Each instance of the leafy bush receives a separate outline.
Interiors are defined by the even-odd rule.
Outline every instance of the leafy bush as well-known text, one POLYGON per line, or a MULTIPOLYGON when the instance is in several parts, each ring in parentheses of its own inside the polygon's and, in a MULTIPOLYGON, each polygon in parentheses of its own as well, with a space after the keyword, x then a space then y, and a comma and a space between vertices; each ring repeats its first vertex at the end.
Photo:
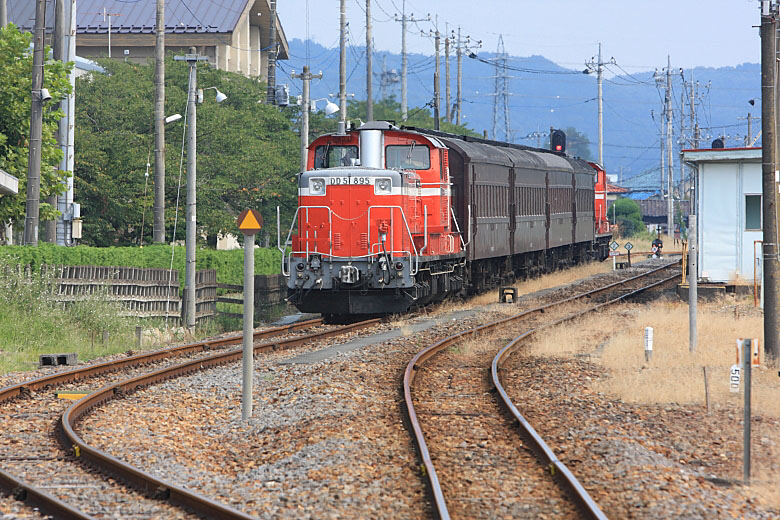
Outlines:
MULTIPOLYGON (((9 264, 28 265, 37 271, 41 265, 88 265, 148 268, 171 268, 171 247, 167 245, 158 245, 142 247, 114 247, 100 248, 85 246, 61 247, 41 242, 38 247, 28 246, 0 246, 0 259, 9 264)), ((196 250, 197 269, 216 269, 219 283, 241 284, 243 280, 243 250, 219 251, 205 248, 196 250)), ((275 274, 280 272, 281 253, 273 248, 257 248, 255 252, 255 274, 275 274)), ((174 247, 173 268, 178 270, 181 283, 185 278, 185 248, 181 246, 174 247)))
POLYGON ((612 207, 609 208, 608 215, 611 224, 618 224, 620 236, 625 237, 631 237, 646 231, 646 227, 643 222, 639 206, 637 202, 631 199, 625 198, 620 198, 615 201, 612 207))

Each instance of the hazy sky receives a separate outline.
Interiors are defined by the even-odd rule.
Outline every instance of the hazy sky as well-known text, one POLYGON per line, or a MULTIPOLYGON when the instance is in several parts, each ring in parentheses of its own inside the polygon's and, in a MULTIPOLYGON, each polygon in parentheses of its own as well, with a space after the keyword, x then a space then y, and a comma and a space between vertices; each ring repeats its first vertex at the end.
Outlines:
MULTIPOLYGON (((439 30, 462 28, 462 34, 483 41, 483 51, 496 51, 498 36, 502 33, 507 52, 516 56, 540 54, 565 67, 577 68, 597 53, 597 43, 602 42, 604 59, 615 58, 620 65, 631 72, 665 67, 667 54, 671 55, 672 67, 727 66, 760 61, 758 29, 751 27, 760 23, 758 0, 513 0, 405 0, 406 13, 424 19, 429 12, 433 21, 438 13, 439 30)), ((337 46, 339 33, 339 0, 278 0, 277 7, 287 38, 311 39, 327 47, 337 46)), ((404 0, 371 0, 374 40, 377 49, 400 52, 400 23, 393 21, 393 16, 402 11, 404 0)), ((365 46, 365 0, 347 0, 347 14, 353 43, 365 46)), ((433 22, 421 22, 409 26, 407 44, 410 52, 433 54, 433 41, 420 36, 420 30, 433 28, 433 22)))

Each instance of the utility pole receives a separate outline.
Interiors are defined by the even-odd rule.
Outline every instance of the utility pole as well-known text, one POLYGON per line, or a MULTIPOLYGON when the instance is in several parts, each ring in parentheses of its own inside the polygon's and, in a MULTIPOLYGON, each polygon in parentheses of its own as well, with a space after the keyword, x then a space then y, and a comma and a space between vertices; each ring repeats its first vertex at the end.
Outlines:
POLYGON ((187 328, 193 328, 196 323, 196 233, 197 229, 196 216, 196 197, 197 163, 196 159, 197 147, 196 137, 198 92, 197 87, 197 62, 208 61, 207 57, 199 55, 195 47, 190 47, 189 53, 184 56, 175 56, 176 61, 186 61, 190 67, 187 115, 187 188, 185 217, 186 223, 185 243, 186 255, 185 278, 186 301, 187 305, 185 311, 187 328))
POLYGON ((164 8, 165 0, 157 0, 156 7, 156 33, 155 56, 155 87, 154 120, 155 133, 154 138, 155 156, 154 179, 154 203, 153 242, 158 243, 165 243, 165 117, 164 113, 165 93, 165 37, 164 8))
POLYGON ((462 53, 461 30, 459 25, 458 30, 456 53, 457 57, 457 77, 456 84, 457 82, 456 104, 457 108, 456 115, 456 124, 461 126, 462 104, 462 53))
POLYGON ((587 73, 597 72, 597 92, 598 114, 598 163, 604 167, 603 156, 603 74, 604 66, 608 64, 615 64, 616 62, 613 57, 606 63, 602 61, 602 55, 601 43, 598 44, 598 58, 596 62, 592 56, 590 63, 586 61, 587 73))
MULTIPOLYGON (((65 43, 65 8, 63 0, 59 0, 55 2, 54 11, 54 28, 52 36, 52 50, 53 58, 58 61, 66 62, 64 45, 65 43)), ((42 241, 50 243, 56 243, 57 221, 55 216, 54 218, 43 222, 43 236, 42 241)), ((57 142, 64 155, 67 153, 67 135, 63 128, 68 126, 68 121, 64 116, 58 123, 58 127, 57 142)), ((57 194, 52 194, 45 200, 52 208, 57 208, 57 194)), ((68 101, 64 100, 59 104, 63 108, 68 101)))
MULTIPOLYGON (((402 40, 401 51, 402 55, 401 74, 401 114, 402 120, 406 121, 408 114, 407 87, 407 59, 408 61, 406 46, 407 24, 409 22, 413 22, 424 21, 423 19, 415 19, 412 13, 408 18, 405 13, 405 0, 402 0, 402 12, 400 20, 397 14, 395 16, 395 21, 401 22, 402 32, 402 40)), ((425 21, 430 21, 430 16, 429 15, 425 21)))
POLYGON ((304 173, 307 169, 307 154, 308 148, 309 126, 310 92, 310 83, 311 79, 318 79, 322 78, 322 73, 314 75, 310 73, 309 65, 305 65, 301 74, 296 75, 293 70, 291 77, 295 79, 301 79, 303 83, 302 88, 302 102, 301 106, 302 110, 301 125, 301 152, 300 171, 304 173))
POLYGON ((440 130, 440 33, 437 25, 435 32, 435 61, 434 84, 434 130, 440 130))
POLYGON ((104 7, 102 12, 97 14, 102 14, 104 22, 108 21, 108 34, 107 32, 108 40, 108 57, 111 58, 112 56, 111 35, 112 37, 112 17, 119 16, 123 15, 120 13, 108 13, 106 7, 104 7))
POLYGON ((671 90, 671 75, 670 56, 668 56, 668 61, 666 75, 666 88, 665 101, 666 105, 667 145, 668 176, 667 175, 668 189, 667 218, 667 233, 672 236, 674 231, 674 204, 673 161, 672 138, 673 129, 672 124, 673 115, 672 113, 671 90))
MULTIPOLYGON (((56 244, 63 246, 72 245, 72 221, 80 216, 80 206, 73 203, 74 197, 74 161, 75 91, 76 70, 71 70, 68 79, 71 86, 71 92, 60 105, 64 115, 59 124, 58 133, 58 140, 63 152, 63 156, 59 169, 70 174, 63 182, 65 192, 57 197, 57 208, 60 213, 56 225, 56 244)), ((64 11, 63 19, 62 62, 68 62, 74 61, 76 53, 76 0, 63 0, 62 5, 64 11)))
MULTIPOLYGON (((462 62, 463 50, 467 48, 470 41, 470 36, 466 34, 465 38, 461 38, 461 29, 459 25, 457 34, 456 43, 457 71, 457 87, 455 109, 455 125, 461 125, 462 115, 462 105, 463 101, 462 92, 462 62)), ((475 43, 477 48, 482 47, 482 41, 480 40, 475 43)))
POLYGON ((276 58, 278 50, 276 27, 277 14, 276 13, 276 0, 270 0, 270 18, 269 25, 270 47, 268 55, 267 86, 267 104, 272 105, 276 105, 276 83, 275 79, 276 63, 276 58))
POLYGON ((780 355, 780 344, 778 340, 778 331, 780 327, 780 316, 778 314, 778 249, 776 185, 775 172, 776 168, 775 157, 777 147, 776 136, 776 101, 775 97, 776 55, 775 41, 777 26, 775 17, 776 13, 769 0, 762 0, 760 33, 761 37, 762 105, 761 121, 762 129, 762 180, 763 202, 763 220, 764 318, 764 334, 765 350, 768 361, 776 361, 780 355))
MULTIPOLYGON (((680 200, 683 200, 685 195, 685 166, 683 160, 683 153, 682 151, 685 147, 686 140, 685 135, 685 88, 684 77, 683 79, 683 88, 681 88, 680 101, 680 133, 678 138, 679 150, 678 162, 679 164, 679 196, 680 200)), ((682 236, 682 228, 681 230, 681 238, 682 236)))
POLYGON ((36 8, 32 78, 30 135, 28 165, 27 187, 26 192, 27 196, 25 217, 24 240, 25 245, 38 246, 40 191, 40 182, 43 104, 42 94, 44 62, 45 12, 45 0, 36 0, 36 8))
POLYGON ((746 118, 737 118, 740 119, 746 119, 747 123, 747 132, 743 140, 743 146, 749 147, 752 140, 752 116, 749 111, 746 118))
POLYGON ((339 126, 338 130, 341 135, 346 131, 346 119, 347 115, 346 104, 346 28, 347 24, 346 17, 346 0, 340 0, 340 66, 339 89, 340 110, 339 111, 339 126))
POLYGON ((366 99, 367 121, 371 121, 374 119, 373 112, 373 102, 372 85, 373 81, 372 64, 372 58, 371 13, 370 0, 366 0, 366 60, 367 64, 366 87, 366 99))
POLYGON ((445 107, 446 105, 445 115, 447 123, 452 124, 451 102, 450 81, 450 50, 451 36, 447 33, 448 28, 447 26, 445 33, 445 107))
POLYGON ((693 135, 692 147, 697 150, 699 146, 699 142, 700 134, 698 124, 696 117, 695 100, 695 83, 693 79, 693 72, 691 72, 690 93, 690 122, 693 135))
POLYGON ((665 166, 665 135, 664 137, 665 128, 664 121, 662 117, 659 131, 660 153, 661 186, 661 196, 664 200, 666 191, 665 184, 666 169, 665 166))
POLYGON ((0 0, 0 28, 4 28, 8 23, 7 18, 7 1, 5 0, 0 0))

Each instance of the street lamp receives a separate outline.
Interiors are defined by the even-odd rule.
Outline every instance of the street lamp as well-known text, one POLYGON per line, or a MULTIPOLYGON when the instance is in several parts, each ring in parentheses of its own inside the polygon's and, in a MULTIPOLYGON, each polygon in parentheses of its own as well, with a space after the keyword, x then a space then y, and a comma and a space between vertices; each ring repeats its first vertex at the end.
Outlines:
POLYGON ((317 111, 316 102, 325 100, 326 104, 324 110, 327 117, 339 111, 339 106, 332 102, 326 98, 319 98, 311 100, 310 105, 310 110, 317 111))
POLYGON ((208 90, 214 89, 216 93, 216 103, 220 103, 226 100, 227 96, 223 93, 216 88, 218 87, 212 86, 213 87, 208 87, 204 89, 200 89, 198 92, 198 103, 203 103, 203 91, 208 90))
POLYGON ((194 47, 190 47, 189 53, 183 56, 175 56, 174 59, 178 61, 186 61, 190 68, 187 114, 188 121, 187 144, 187 191, 185 216, 186 222, 185 244, 186 254, 185 282, 186 308, 185 312, 187 328, 194 328, 196 321, 196 210, 196 105, 203 100, 203 90, 215 89, 216 93, 216 100, 219 104, 228 97, 215 87, 211 87, 201 90, 197 90, 197 62, 209 61, 207 57, 199 55, 194 47))

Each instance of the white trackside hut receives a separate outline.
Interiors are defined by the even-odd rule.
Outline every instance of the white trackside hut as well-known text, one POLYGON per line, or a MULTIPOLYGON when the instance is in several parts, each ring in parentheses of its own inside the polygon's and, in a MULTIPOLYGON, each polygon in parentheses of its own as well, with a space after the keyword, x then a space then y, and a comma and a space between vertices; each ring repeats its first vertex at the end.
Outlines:
POLYGON ((733 284, 752 283, 755 275, 761 280, 761 244, 756 241, 762 241, 762 148, 717 148, 711 149, 683 150, 683 160, 695 169, 694 175, 696 188, 695 205, 698 216, 698 277, 704 281, 733 284))

